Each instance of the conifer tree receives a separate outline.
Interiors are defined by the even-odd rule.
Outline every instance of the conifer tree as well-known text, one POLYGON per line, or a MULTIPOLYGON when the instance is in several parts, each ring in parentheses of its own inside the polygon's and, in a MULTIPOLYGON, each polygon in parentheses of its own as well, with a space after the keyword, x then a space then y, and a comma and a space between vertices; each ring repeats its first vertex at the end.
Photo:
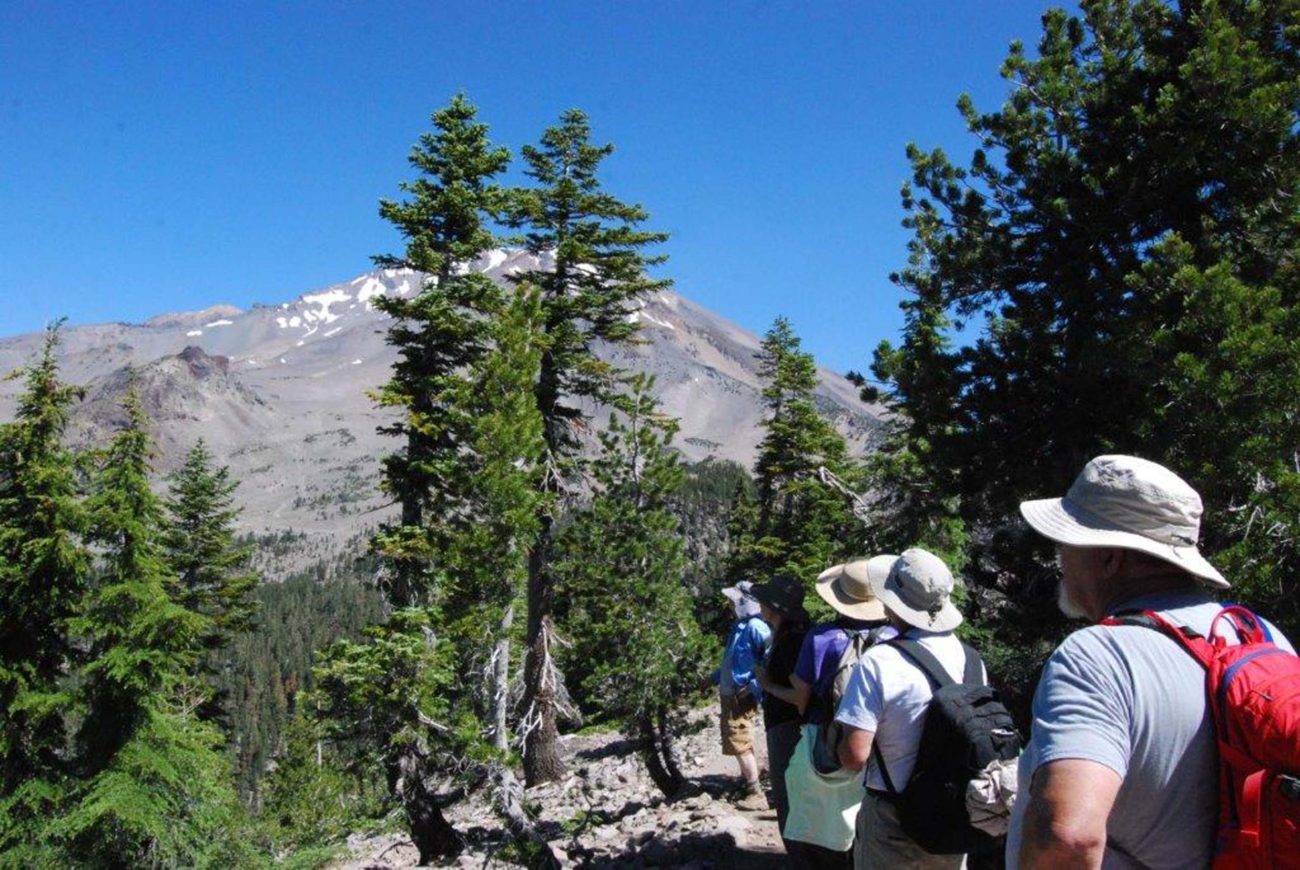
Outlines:
POLYGON ((801 350, 799 341, 787 319, 779 317, 764 337, 760 353, 760 376, 764 379, 763 398, 766 411, 755 467, 756 498, 754 527, 747 532, 736 528, 736 544, 729 560, 728 579, 735 580, 751 574, 759 577, 782 572, 808 580, 838 560, 854 553, 864 534, 843 497, 817 480, 817 470, 823 466, 840 477, 852 477, 844 439, 816 409, 815 391, 818 381, 813 356, 801 350))
POLYGON ((1287 274, 1296 231, 1294 199, 1300 167, 1296 120, 1300 112, 1300 62, 1292 13, 1285 5, 1195 1, 1173 5, 1154 0, 1088 0, 1077 18, 1057 9, 1045 15, 1036 59, 1014 42, 1002 70, 1015 88, 1001 110, 981 114, 966 96, 958 104, 979 144, 967 166, 957 165, 942 152, 909 147, 914 177, 903 193, 914 237, 912 264, 895 279, 914 295, 902 349, 882 347, 879 359, 891 393, 913 421, 914 438, 927 441, 930 476, 950 480, 969 521, 1013 512, 1016 501, 1032 493, 1064 487, 1088 458, 1107 449, 1158 457, 1170 448, 1152 422, 1170 398, 1158 379, 1178 352, 1205 353, 1196 341, 1153 342, 1156 331, 1184 320, 1188 295, 1170 286, 1166 292, 1139 283, 1139 273, 1162 245, 1180 244, 1186 265, 1204 271, 1220 266, 1256 288, 1287 274), (954 328, 973 318, 987 325, 980 339, 956 351, 943 346, 954 328))
POLYGON ((126 421, 103 455, 87 504, 92 540, 102 549, 97 574, 83 607, 70 626, 89 648, 80 689, 84 717, 77 736, 79 779, 68 813, 50 825, 50 834, 74 854, 92 856, 95 863, 112 866, 199 864, 232 860, 239 851, 238 808, 215 730, 197 720, 192 711, 202 696, 189 683, 200 639, 211 631, 209 618, 184 608, 169 595, 171 576, 163 553, 164 510, 149 484, 153 447, 144 412, 133 388, 124 401, 126 421))
POLYGON ((376 306, 394 319, 387 340, 399 351, 392 378, 374 395, 380 406, 398 409, 400 419, 380 431, 406 440, 402 449, 384 458, 384 488, 401 506, 400 523, 383 525, 371 546, 384 560, 386 593, 398 608, 430 602, 436 580, 436 555, 443 546, 434 523, 454 533, 457 519, 463 519, 453 480, 467 420, 452 406, 461 382, 459 372, 485 353, 488 324, 485 314, 500 306, 501 290, 483 274, 468 271, 467 266, 497 243, 488 223, 502 205, 502 191, 493 179, 509 164, 509 151, 489 143, 486 125, 476 121, 477 109, 461 94, 432 116, 435 132, 423 134, 408 160, 421 176, 401 187, 412 198, 404 202, 382 200, 379 213, 400 231, 407 244, 404 256, 376 256, 375 264, 389 268, 409 268, 425 275, 423 290, 411 300, 396 295, 379 297, 376 306))
POLYGON ((632 340, 637 327, 631 316, 644 296, 671 283, 649 277, 645 271, 666 258, 645 253, 646 247, 666 241, 667 235, 638 228, 649 216, 639 205, 623 203, 604 190, 598 174, 601 162, 613 152, 613 145, 594 145, 587 116, 577 109, 563 113, 558 125, 545 130, 538 145, 521 149, 533 186, 513 193, 510 223, 523 231, 527 249, 551 265, 515 277, 539 289, 544 349, 533 393, 544 428, 545 451, 536 536, 530 548, 524 701, 525 775, 529 785, 556 779, 564 769, 557 750, 556 708, 559 679, 554 660, 555 636, 552 616, 555 588, 551 559, 556 507, 574 483, 579 430, 586 422, 578 401, 610 402, 620 390, 617 368, 595 357, 594 342, 617 344, 632 340))
POLYGON ((64 714, 71 700, 66 676, 77 655, 69 637, 68 623, 80 603, 90 562, 79 537, 85 532, 85 518, 78 497, 73 458, 63 441, 71 408, 81 390, 60 380, 56 355, 60 335, 58 323, 47 330, 42 353, 25 371, 25 387, 19 398, 15 421, 0 426, 0 712, 0 862, 26 863, 17 851, 34 844, 35 830, 52 810, 62 778, 66 737, 64 714))
POLYGON ((579 679, 583 698, 599 712, 618 721, 628 736, 637 742, 654 782, 668 797, 676 794, 685 783, 673 742, 679 727, 678 706, 693 693, 705 668, 706 645, 694 616, 692 598, 684 583, 686 564, 679 522, 669 509, 683 482, 684 472, 670 444, 678 422, 662 415, 652 394, 653 379, 639 374, 629 379, 629 395, 620 400, 606 431, 600 433, 601 451, 591 467, 596 493, 590 505, 565 526, 557 539, 555 569, 558 580, 561 615, 572 639, 564 658, 572 663, 566 674, 579 679))
MULTIPOLYGON (((443 814, 446 794, 493 779, 504 789, 514 780, 500 760, 507 745, 509 637, 538 503, 546 495, 536 481, 542 450, 540 417, 531 397, 540 355, 538 296, 523 284, 511 295, 468 266, 496 243, 488 225, 504 200, 492 177, 505 167, 509 152, 489 145, 486 126, 475 122, 475 109, 460 95, 433 117, 438 132, 424 136, 410 158, 423 177, 403 188, 413 195, 408 204, 384 203, 380 211, 401 230, 408 243, 405 258, 378 258, 381 264, 414 268, 429 274, 424 290, 413 300, 387 299, 382 307, 396 319, 388 338, 400 351, 393 378, 377 395, 381 404, 401 409, 401 419, 387 432, 406 437, 406 448, 384 460, 385 487, 402 505, 401 523, 383 527, 372 543, 385 568, 387 598, 398 610, 382 625, 371 628, 369 644, 336 644, 318 670, 322 715, 339 734, 354 734, 384 769, 393 795, 400 801, 423 860, 457 851, 460 839, 443 814)), ((510 826, 532 843, 525 814, 511 810, 510 826)))
POLYGON ((1296 198, 1300 185, 1300 58, 1295 3, 1134 0, 1083 0, 1077 16, 1056 8, 1045 13, 1035 55, 1015 41, 1001 69, 1012 89, 1002 108, 981 113, 965 95, 957 104, 977 142, 968 162, 909 146, 913 175, 902 196, 913 238, 909 266, 894 278, 911 296, 902 344, 878 349, 876 371, 907 423, 892 446, 908 462, 892 482, 923 481, 931 491, 914 504, 933 526, 952 521, 955 507, 969 533, 976 581, 997 605, 998 636, 1021 650, 1044 629, 1027 587, 1052 574, 1042 543, 1021 539, 1015 506, 1021 499, 1064 490, 1087 459, 1102 453, 1134 453, 1173 466, 1206 496, 1202 544, 1261 607, 1287 627, 1299 625, 1293 569, 1300 566, 1300 529, 1296 522, 1296 348, 1299 344, 1296 198), (983 329, 959 346, 955 336, 970 322, 983 329))
POLYGON ((252 628, 257 606, 251 595, 259 576, 248 568, 253 546, 236 544, 234 522, 241 511, 233 506, 233 493, 239 482, 231 480, 228 467, 217 467, 204 441, 200 439, 188 454, 184 463, 171 477, 169 495, 165 502, 167 525, 162 538, 166 560, 174 576, 176 601, 187 609, 205 616, 211 623, 210 632, 200 640, 203 650, 208 652, 227 645, 233 637, 252 628))

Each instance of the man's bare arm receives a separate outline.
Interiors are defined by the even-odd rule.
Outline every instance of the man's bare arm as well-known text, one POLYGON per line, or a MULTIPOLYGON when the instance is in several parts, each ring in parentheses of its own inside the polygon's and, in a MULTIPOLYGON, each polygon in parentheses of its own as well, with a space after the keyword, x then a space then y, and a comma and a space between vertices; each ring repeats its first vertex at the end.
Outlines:
POLYGON ((838 754, 840 762, 844 767, 853 770, 862 770, 870 756, 875 732, 848 727, 847 731, 838 748, 838 754))
POLYGON ((1087 760, 1063 759, 1042 766, 1035 773, 1030 787, 1029 804, 1026 811, 1019 861, 1022 870, 1068 870, 1072 868, 1097 868, 1101 866, 1107 839, 1107 821, 1122 780, 1116 772, 1101 764, 1087 760))

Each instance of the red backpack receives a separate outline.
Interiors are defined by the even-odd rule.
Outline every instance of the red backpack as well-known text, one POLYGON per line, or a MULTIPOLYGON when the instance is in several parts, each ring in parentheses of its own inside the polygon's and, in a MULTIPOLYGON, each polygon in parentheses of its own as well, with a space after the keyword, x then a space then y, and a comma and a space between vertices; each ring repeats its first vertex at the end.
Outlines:
POLYGON ((1109 618, 1102 625, 1138 624, 1156 628, 1174 639, 1205 668, 1207 704, 1216 732, 1219 757, 1219 826, 1213 862, 1214 870, 1300 870, 1300 658, 1274 645, 1264 625, 1249 609, 1230 605, 1215 618, 1207 639, 1184 627, 1177 627, 1152 610, 1109 618), (1220 619, 1233 626, 1241 643, 1232 646, 1215 633, 1220 619))

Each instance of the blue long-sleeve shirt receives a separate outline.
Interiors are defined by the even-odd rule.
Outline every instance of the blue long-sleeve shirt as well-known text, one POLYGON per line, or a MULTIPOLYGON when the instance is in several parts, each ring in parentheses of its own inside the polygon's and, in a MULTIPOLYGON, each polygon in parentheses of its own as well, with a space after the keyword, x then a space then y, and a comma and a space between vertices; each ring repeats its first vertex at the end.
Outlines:
POLYGON ((771 639, 771 628, 760 617, 749 617, 733 623, 722 658, 721 666, 714 676, 714 681, 718 684, 723 695, 734 696, 744 687, 748 687, 756 701, 761 699, 761 691, 754 674, 754 667, 762 661, 771 639))

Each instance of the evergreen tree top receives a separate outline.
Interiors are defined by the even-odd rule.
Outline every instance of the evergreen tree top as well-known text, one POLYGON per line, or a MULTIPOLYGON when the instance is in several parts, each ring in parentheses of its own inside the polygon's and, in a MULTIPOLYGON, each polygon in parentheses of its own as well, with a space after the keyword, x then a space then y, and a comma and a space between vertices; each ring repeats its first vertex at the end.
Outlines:
POLYGON ((400 183, 400 189, 412 196, 408 202, 381 199, 380 215, 395 226, 408 244, 405 256, 380 255, 372 259, 379 267, 406 267, 432 275, 444 283, 456 276, 456 266, 470 262, 498 243, 484 220, 504 207, 503 189, 492 180, 507 168, 511 155, 507 148, 490 144, 487 125, 476 121, 477 109, 459 92, 446 107, 432 114, 435 131, 423 133, 407 160, 421 174, 413 181, 400 183))

